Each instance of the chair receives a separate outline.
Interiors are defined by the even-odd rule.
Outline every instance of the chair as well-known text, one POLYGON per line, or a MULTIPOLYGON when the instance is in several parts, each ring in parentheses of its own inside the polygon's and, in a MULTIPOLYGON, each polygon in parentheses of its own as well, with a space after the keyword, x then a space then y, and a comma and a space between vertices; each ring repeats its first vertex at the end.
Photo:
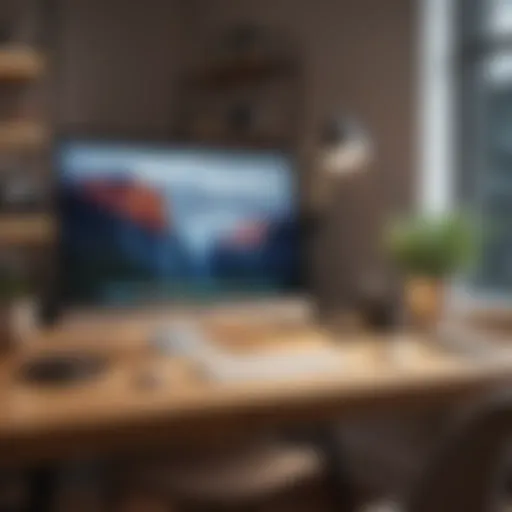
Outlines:
POLYGON ((499 475, 501 450, 505 447, 507 439, 512 433, 512 394, 498 394, 463 412, 427 463, 411 493, 401 504, 388 501, 363 508, 365 512, 486 512, 495 510, 497 479, 499 475))
POLYGON ((168 500, 176 505, 178 510, 265 510, 269 501, 285 499, 287 495, 304 485, 315 485, 323 472, 323 461, 314 448, 284 443, 262 442, 218 452, 200 454, 183 459, 147 465, 133 475, 137 484, 161 496, 168 495, 168 500))

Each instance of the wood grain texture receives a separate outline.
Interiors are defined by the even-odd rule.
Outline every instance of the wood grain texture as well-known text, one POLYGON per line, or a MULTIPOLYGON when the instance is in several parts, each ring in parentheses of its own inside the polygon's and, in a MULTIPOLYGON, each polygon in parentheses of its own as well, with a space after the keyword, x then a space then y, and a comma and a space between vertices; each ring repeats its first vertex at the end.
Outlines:
POLYGON ((17 215, 10 214, 6 215, 0 215, 0 246, 29 246, 40 245, 52 242, 55 237, 56 225, 51 215, 45 214, 21 214, 17 215))
POLYGON ((23 46, 11 46, 7 47, 0 47, 0 81, 25 81, 37 78, 41 76, 45 68, 45 64, 43 56, 35 50, 29 47, 23 46))
POLYGON ((259 350, 258 345, 287 346, 292 350, 307 350, 312 347, 336 342, 332 356, 339 358, 339 371, 283 381, 258 381, 229 384, 208 381, 186 360, 158 357, 150 353, 145 342, 159 321, 127 316, 122 318, 65 325, 56 330, 38 333, 28 340, 23 351, 0 362, 0 448, 3 462, 23 462, 58 458, 92 452, 115 451, 161 444, 211 442, 220 439, 246 435, 278 427, 324 421, 383 408, 426 407, 476 391, 511 376, 512 364, 500 362, 477 364, 446 353, 432 341, 411 336, 392 341, 391 337, 364 334, 333 335, 312 326, 259 328, 257 344, 252 327, 207 321, 205 326, 215 339, 227 346, 247 343, 244 350, 259 350), (29 386, 17 378, 18 367, 32 354, 56 350, 102 352, 110 358, 110 369, 96 381, 60 390, 29 386), (157 376, 158 386, 139 387, 140 376, 148 372, 157 376))
POLYGON ((15 152, 28 151, 36 151, 41 149, 45 146, 49 139, 49 134, 46 129, 38 123, 31 121, 18 120, 20 121, 12 121, 0 122, 0 151, 11 151, 15 152))

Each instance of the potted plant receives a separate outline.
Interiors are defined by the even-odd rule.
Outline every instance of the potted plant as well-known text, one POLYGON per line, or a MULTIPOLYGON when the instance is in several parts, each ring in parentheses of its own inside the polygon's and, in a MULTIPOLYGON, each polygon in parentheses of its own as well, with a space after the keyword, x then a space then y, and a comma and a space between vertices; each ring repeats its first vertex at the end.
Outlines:
POLYGON ((445 284, 447 279, 460 271, 474 259, 476 247, 474 230, 468 218, 461 214, 451 213, 441 215, 419 216, 396 220, 389 224, 386 237, 386 245, 391 257, 404 275, 404 299, 406 310, 415 324, 425 327, 432 327, 438 320, 443 307, 445 284))

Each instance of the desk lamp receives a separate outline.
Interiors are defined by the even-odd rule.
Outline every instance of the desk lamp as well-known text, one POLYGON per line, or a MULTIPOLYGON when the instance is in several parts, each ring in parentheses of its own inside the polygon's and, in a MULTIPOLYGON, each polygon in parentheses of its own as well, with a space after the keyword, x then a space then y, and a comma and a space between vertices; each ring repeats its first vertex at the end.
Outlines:
POLYGON ((356 175, 366 171, 374 156, 374 148, 372 139, 361 123, 354 117, 343 114, 339 114, 326 121, 321 131, 316 164, 316 170, 311 188, 310 206, 310 215, 308 220, 310 236, 315 237, 320 229, 320 224, 325 222, 336 196, 336 192, 340 186, 344 185, 356 175))
POLYGON ((323 128, 320 139, 317 170, 313 184, 312 209, 318 214, 324 213, 329 207, 334 197, 334 193, 339 183, 366 169, 374 155, 373 143, 368 133, 356 119, 346 115, 338 115, 327 121, 323 128))

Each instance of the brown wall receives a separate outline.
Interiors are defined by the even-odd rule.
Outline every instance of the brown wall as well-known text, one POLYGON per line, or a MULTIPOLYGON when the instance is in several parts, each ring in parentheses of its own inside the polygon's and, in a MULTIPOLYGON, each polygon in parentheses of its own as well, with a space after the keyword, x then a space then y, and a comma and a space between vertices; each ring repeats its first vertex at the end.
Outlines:
POLYGON ((60 0, 63 7, 60 24, 58 93, 59 97, 59 120, 61 125, 84 125, 126 130, 138 133, 158 134, 168 132, 173 116, 174 92, 174 81, 179 65, 182 45, 181 36, 182 28, 177 0, 60 0))
POLYGON ((330 300, 340 300, 349 295, 364 270, 375 265, 378 228, 385 210, 391 205, 400 207, 408 203, 413 175, 414 109, 415 0, 180 0, 148 0, 142 1, 110 0, 67 0, 63 40, 64 63, 61 84, 61 123, 118 126, 140 131, 162 133, 170 129, 176 98, 173 94, 173 81, 182 64, 186 64, 206 47, 208 37, 229 23, 241 21, 267 23, 286 31, 297 40, 305 66, 304 124, 301 155, 307 172, 312 171, 316 135, 323 121, 339 106, 358 114, 375 138, 377 157, 370 174, 345 185, 339 192, 339 200, 317 243, 318 262, 316 275, 323 295, 330 300))

